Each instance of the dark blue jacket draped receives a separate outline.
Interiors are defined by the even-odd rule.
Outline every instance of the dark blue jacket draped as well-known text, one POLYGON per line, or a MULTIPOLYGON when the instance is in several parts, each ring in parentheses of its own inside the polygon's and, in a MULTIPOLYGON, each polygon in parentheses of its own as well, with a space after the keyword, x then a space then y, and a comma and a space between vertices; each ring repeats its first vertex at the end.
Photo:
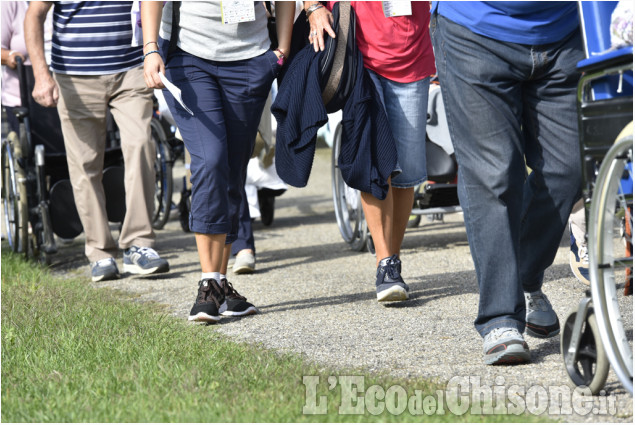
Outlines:
MULTIPOLYGON (((385 199, 389 187, 388 180, 397 167, 397 152, 382 102, 363 64, 362 55, 355 48, 356 75, 352 76, 355 83, 353 90, 342 110, 342 129, 341 148, 338 163, 343 178, 347 185, 364 192, 368 192, 379 199, 385 199)), ((317 130, 329 120, 322 100, 320 82, 322 78, 319 67, 320 57, 323 52, 314 52, 312 45, 307 45, 296 56, 290 65, 271 109, 277 123, 275 160, 278 174, 287 184, 297 187, 305 187, 308 181, 314 158, 317 130)))

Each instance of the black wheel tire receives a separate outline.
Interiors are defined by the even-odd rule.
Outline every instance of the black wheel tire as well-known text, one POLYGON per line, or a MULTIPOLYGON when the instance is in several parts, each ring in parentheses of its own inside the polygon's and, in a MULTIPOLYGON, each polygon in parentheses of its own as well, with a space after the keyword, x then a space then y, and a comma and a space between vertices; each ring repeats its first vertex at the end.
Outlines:
MULTIPOLYGON (((578 348, 578 353, 576 362, 572 366, 565 365, 565 369, 572 384, 576 386, 587 385, 594 395, 598 394, 603 388, 607 378, 610 364, 601 341, 599 330, 593 309, 590 307, 584 324, 578 348)), ((561 342, 561 353, 565 359, 572 336, 573 328, 577 313, 577 307, 569 312, 562 329, 561 342)))
POLYGON ((154 211, 152 219, 153 228, 159 230, 163 228, 169 219, 172 206, 173 182, 172 164, 171 155, 171 148, 168 143, 163 128, 158 120, 153 119, 151 123, 152 135, 156 147, 155 172, 155 188, 154 211))

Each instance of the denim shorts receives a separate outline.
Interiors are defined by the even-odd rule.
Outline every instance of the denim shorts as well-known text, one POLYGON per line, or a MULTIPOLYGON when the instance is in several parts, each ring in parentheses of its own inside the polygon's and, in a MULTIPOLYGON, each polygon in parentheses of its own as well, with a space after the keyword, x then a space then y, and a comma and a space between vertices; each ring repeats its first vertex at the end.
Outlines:
POLYGON ((421 80, 409 83, 396 82, 385 78, 372 71, 368 70, 385 108, 386 113, 396 145, 398 154, 398 166, 402 172, 391 179, 391 186, 399 188, 409 188, 424 182, 427 178, 425 141, 426 137, 427 109, 428 105, 428 93, 430 81, 429 77, 421 80))

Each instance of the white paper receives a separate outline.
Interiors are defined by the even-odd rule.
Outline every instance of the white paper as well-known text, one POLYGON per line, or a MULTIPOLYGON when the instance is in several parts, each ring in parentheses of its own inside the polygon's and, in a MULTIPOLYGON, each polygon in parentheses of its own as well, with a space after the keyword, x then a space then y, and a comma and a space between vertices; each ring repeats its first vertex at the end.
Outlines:
POLYGON ((407 16, 412 15, 411 1, 398 1, 382 1, 385 18, 386 17, 407 16))
POLYGON ((185 105, 182 99, 181 90, 168 80, 162 72, 159 72, 159 76, 161 80, 164 85, 185 110, 193 116, 193 112, 185 105))

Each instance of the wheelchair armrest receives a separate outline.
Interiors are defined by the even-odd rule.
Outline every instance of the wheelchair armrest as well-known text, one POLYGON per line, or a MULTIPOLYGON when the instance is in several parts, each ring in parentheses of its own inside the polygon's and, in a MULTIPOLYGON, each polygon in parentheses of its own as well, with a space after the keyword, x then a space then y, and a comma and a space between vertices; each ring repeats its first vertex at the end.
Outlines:
POLYGON ((611 51, 582 60, 577 65, 578 70, 585 73, 594 72, 607 68, 617 67, 622 65, 626 65, 630 64, 632 67, 633 59, 633 46, 628 46, 612 51, 611 51))

